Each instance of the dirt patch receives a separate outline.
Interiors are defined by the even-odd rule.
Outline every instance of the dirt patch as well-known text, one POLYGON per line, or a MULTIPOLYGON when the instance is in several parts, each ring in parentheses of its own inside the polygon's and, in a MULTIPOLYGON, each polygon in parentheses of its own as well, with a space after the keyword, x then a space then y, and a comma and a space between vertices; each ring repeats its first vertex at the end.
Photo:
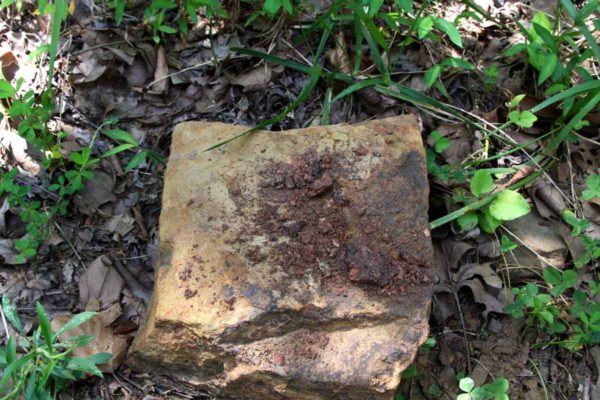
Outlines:
MULTIPOLYGON (((395 294, 402 293, 430 282, 425 270, 420 267, 429 263, 411 256, 419 251, 409 247, 414 238, 407 240, 389 229, 383 214, 377 215, 373 208, 378 206, 378 202, 370 202, 368 195, 369 188, 378 184, 370 179, 357 179, 356 169, 348 158, 335 153, 319 154, 308 152, 288 163, 274 162, 260 172, 259 209, 253 220, 252 235, 266 237, 270 251, 266 254, 262 246, 255 246, 245 253, 248 259, 256 263, 268 257, 274 262, 282 264, 291 276, 299 277, 309 274, 319 282, 340 289, 354 284, 376 294, 395 294), (355 194, 365 191, 366 197, 355 194)), ((393 214, 402 210, 397 204, 389 203, 393 214)), ((362 150, 357 156, 362 157, 367 153, 362 150)), ((381 176, 380 170, 371 177, 381 176)))

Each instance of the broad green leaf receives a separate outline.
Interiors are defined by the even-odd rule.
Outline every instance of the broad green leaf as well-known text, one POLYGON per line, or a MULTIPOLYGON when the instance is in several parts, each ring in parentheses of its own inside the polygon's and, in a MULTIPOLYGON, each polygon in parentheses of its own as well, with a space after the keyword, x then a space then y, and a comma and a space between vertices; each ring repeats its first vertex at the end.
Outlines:
POLYGON ((501 221, 492 216, 488 208, 483 211, 483 212, 479 213, 478 217, 479 221, 479 225, 484 232, 489 233, 494 233, 497 228, 501 225, 501 221))
POLYGON ((474 70, 475 66, 464 60, 460 58, 452 57, 443 60, 441 64, 445 66, 467 70, 474 70))
POLYGON ((479 197, 483 194, 490 192, 493 188, 493 180, 491 175, 489 171, 483 170, 479 170, 475 172, 471 181, 470 188, 471 191, 474 196, 479 197))
POLYGON ((12 85, 8 81, 4 80, 0 80, 0 99, 12 98, 15 94, 15 90, 12 85))
POLYGON ((417 373, 416 366, 417 365, 413 364, 406 369, 402 372, 402 378, 404 379, 408 379, 412 378, 417 375, 415 374, 417 373))
POLYGON ((586 201, 592 200, 592 199, 600 197, 600 175, 596 174, 591 174, 586 178, 586 183, 587 189, 582 192, 582 199, 586 201))
POLYGON ((127 0, 114 0, 113 4, 115 9, 115 21, 118 27, 120 25, 123 19, 126 4, 127 0))
POLYGON ((563 285, 567 288, 571 288, 574 287, 577 282, 578 278, 578 274, 575 270, 569 269, 570 270, 565 270, 562 275, 562 281, 563 285))
POLYGON ((518 105, 526 95, 527 94, 520 94, 516 96, 511 100, 511 101, 507 103, 507 106, 510 108, 514 108, 518 106, 518 105))
POLYGON ((102 378, 102 373, 94 363, 94 362, 87 358, 77 357, 71 357, 67 365, 67 369, 74 371, 79 371, 92 374, 102 378))
POLYGON ((551 33, 545 28, 535 23, 533 25, 535 33, 537 34, 553 53, 559 53, 559 49, 555 40, 551 33))
POLYGON ((7 364, 11 364, 16 361, 16 342, 14 336, 10 336, 8 340, 6 354, 5 356, 7 364))
POLYGON ((501 240, 501 249, 502 253, 507 253, 505 252, 511 251, 517 248, 518 247, 517 243, 513 242, 508 236, 504 235, 502 235, 501 240))
POLYGON ((413 1, 411 0, 395 0, 395 2, 398 6, 400 9, 409 14, 413 14, 414 12, 413 5, 413 1))
POLYGON ((556 54, 550 53, 545 56, 545 62, 540 70, 540 73, 538 79, 538 85, 540 85, 548 79, 553 73, 557 65, 558 61, 556 54))
POLYGON ((129 143, 135 146, 139 145, 138 144, 137 141, 129 132, 119 129, 113 129, 105 132, 105 135, 116 141, 121 142, 129 143))
POLYGON ((534 16, 532 19, 532 23, 540 26, 547 30, 548 32, 552 32, 552 24, 544 12, 538 11, 534 16))
MULTIPOLYGON (((283 7, 287 12, 289 15, 293 14, 294 9, 292 4, 290 0, 281 0, 283 7)), ((381 7, 381 6, 382 5, 378 6, 381 7)))
POLYGON ((529 213, 530 207, 526 199, 517 192, 509 189, 505 189, 497 194, 489 207, 490 214, 495 218, 501 221, 513 220, 529 213))
POLYGON ((524 111, 518 111, 514 110, 516 111, 511 111, 508 115, 509 120, 517 125, 521 127, 528 128, 532 127, 535 122, 538 118, 531 112, 526 110, 524 111))
POLYGON ((449 147, 450 143, 449 139, 441 135, 439 131, 437 130, 433 130, 430 135, 432 138, 434 142, 434 149, 436 153, 440 153, 447 149, 449 147))
POLYGON ((476 227, 478 223, 478 216, 476 212, 472 211, 467 213, 466 213, 457 218, 457 222, 463 231, 468 231, 476 227))
POLYGON ((474 380, 469 377, 465 377, 459 381, 459 388, 464 392, 470 392, 474 389, 475 385, 474 380))
POLYGON ((554 322, 554 318, 553 314, 550 311, 544 310, 540 312, 539 311, 539 316, 548 323, 551 324, 554 322))
POLYGON ((427 87, 431 87, 437 80, 440 76, 442 71, 442 66, 438 64, 434 65, 426 71, 424 78, 424 82, 427 87))
POLYGON ((447 34, 451 41, 458 47, 462 48, 462 41, 459 33, 455 25, 448 21, 438 16, 435 21, 436 27, 447 34))
POLYGON ((430 16, 428 16, 421 18, 417 23, 417 32, 419 39, 422 39, 426 37, 433 28, 435 21, 434 17, 430 16))
POLYGON ((137 146, 130 143, 125 143, 120 145, 109 150, 103 154, 102 153, 101 158, 106 158, 132 148, 137 146))
POLYGON ((44 337, 46 344, 47 348, 46 350, 51 353, 53 352, 53 336, 50 321, 44 309, 38 301, 36 304, 36 308, 38 316, 39 323, 39 327, 44 337))
POLYGON ((74 316, 64 325, 57 331, 54 337, 57 338, 64 333, 77 327, 94 317, 98 313, 94 312, 86 311, 88 312, 83 312, 74 316))
POLYGON ((160 25, 158 28, 159 31, 170 34, 176 34, 177 32, 178 31, 174 28, 170 26, 166 25, 160 25))
POLYGON ((549 284, 554 286, 558 285, 563 281, 562 274, 559 270, 550 267, 546 267, 543 271, 543 273, 544 281, 549 284))
POLYGON ((87 357, 88 360, 93 363, 97 365, 99 364, 103 364, 111 360, 112 358, 112 354, 105 352, 101 352, 87 357))
POLYGON ((16 308, 10 301, 10 300, 5 293, 2 298, 2 306, 5 317, 22 336, 25 336, 24 328, 20 319, 17 312, 16 308))
POLYGON ((279 10, 281 8, 281 4, 280 0, 265 0, 263 7, 264 10, 271 15, 275 15, 279 10))
POLYGON ((146 158, 148 154, 146 151, 141 151, 137 153, 136 153, 134 157, 133 156, 125 168, 125 172, 128 172, 132 170, 142 163, 146 158))

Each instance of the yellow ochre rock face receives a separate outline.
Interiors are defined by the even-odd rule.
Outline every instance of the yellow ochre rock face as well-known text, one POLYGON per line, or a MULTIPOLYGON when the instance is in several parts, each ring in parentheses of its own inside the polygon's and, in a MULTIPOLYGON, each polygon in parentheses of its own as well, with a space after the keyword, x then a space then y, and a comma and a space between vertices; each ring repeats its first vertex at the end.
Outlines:
POLYGON ((136 369, 175 376, 201 385, 226 399, 392 399, 402 371, 410 365, 420 344, 427 339, 430 302, 432 250, 427 221, 428 195, 425 154, 415 117, 401 116, 354 125, 339 125, 275 132, 259 131, 207 152, 208 147, 243 132, 247 128, 220 123, 185 122, 175 128, 164 188, 156 269, 156 281, 150 312, 129 353, 128 363, 136 369))

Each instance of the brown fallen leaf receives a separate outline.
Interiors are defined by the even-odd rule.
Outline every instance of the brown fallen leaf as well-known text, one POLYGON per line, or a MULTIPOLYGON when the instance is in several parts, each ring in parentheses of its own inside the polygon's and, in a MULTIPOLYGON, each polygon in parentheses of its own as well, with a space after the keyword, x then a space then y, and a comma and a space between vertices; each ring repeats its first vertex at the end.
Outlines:
POLYGON ((341 72, 348 74, 352 74, 352 67, 351 63, 350 58, 347 51, 347 47, 343 31, 339 31, 336 35, 336 44, 335 48, 331 49, 326 52, 326 56, 329 62, 333 65, 335 69, 341 72))
POLYGON ((234 85, 240 85, 244 87, 244 91, 247 92, 262 89, 270 83, 283 72, 284 68, 282 65, 273 66, 269 64, 265 64, 254 68, 244 73, 229 78, 229 82, 234 85))
POLYGON ((110 259, 107 256, 103 255, 93 261, 85 272, 81 277, 79 282, 80 302, 81 306, 86 307, 90 300, 96 299, 100 303, 100 307, 104 308, 118 301, 125 283, 118 271, 114 268, 110 259))
POLYGON ((19 68, 19 65, 17 59, 14 55, 12 51, 0 49, 0 62, 2 70, 1 70, 3 78, 9 82, 13 80, 19 68))
POLYGON ((169 74, 165 48, 163 46, 159 46, 157 53, 156 64, 154 75, 154 80, 151 86, 151 91, 157 94, 161 94, 168 91, 168 82, 169 84, 168 74, 169 74))
MULTIPOLYGON (((108 353, 112 355, 112 359, 105 364, 99 365, 99 369, 103 372, 112 372, 118 368, 123 361, 127 349, 128 343, 125 337, 117 335, 111 325, 121 315, 121 309, 118 303, 114 303, 112 307, 100 313, 88 321, 78 327, 64 333, 58 338, 63 342, 77 335, 92 335, 96 338, 86 346, 74 349, 71 355, 77 357, 88 357, 95 354, 103 352, 108 353)), ((55 332, 66 324, 74 315, 68 314, 56 317, 51 322, 51 327, 55 332)))
POLYGON ((113 191, 115 181, 114 177, 102 171, 95 171, 94 176, 91 180, 87 181, 83 189, 75 196, 74 201, 80 212, 86 215, 90 215, 97 211, 103 205, 110 203, 114 203, 117 199, 113 191))
POLYGON ((15 131, 11 129, 0 129, 0 145, 8 150, 14 161, 23 171, 32 176, 37 176, 40 171, 40 165, 33 160, 28 151, 28 145, 26 140, 15 131))
POLYGON ((553 185, 544 177, 537 178, 532 186, 528 191, 536 206, 538 212, 543 218, 559 217, 561 213, 566 207, 566 203, 563 197, 557 188, 553 185))

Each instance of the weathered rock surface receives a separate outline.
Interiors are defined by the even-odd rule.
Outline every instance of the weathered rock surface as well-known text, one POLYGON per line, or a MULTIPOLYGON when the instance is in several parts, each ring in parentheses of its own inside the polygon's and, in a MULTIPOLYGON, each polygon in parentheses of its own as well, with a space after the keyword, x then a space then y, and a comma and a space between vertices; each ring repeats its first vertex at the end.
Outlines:
POLYGON ((432 251, 427 224, 428 184, 421 136, 412 116, 403 116, 354 125, 318 127, 282 132, 257 132, 206 153, 208 147, 241 132, 245 128, 218 123, 187 122, 176 126, 166 175, 161 218, 155 289, 149 314, 130 351, 129 362, 135 368, 180 376, 219 393, 220 398, 249 399, 392 399, 402 371, 410 364, 419 345, 427 338, 431 288, 430 269, 432 251))

